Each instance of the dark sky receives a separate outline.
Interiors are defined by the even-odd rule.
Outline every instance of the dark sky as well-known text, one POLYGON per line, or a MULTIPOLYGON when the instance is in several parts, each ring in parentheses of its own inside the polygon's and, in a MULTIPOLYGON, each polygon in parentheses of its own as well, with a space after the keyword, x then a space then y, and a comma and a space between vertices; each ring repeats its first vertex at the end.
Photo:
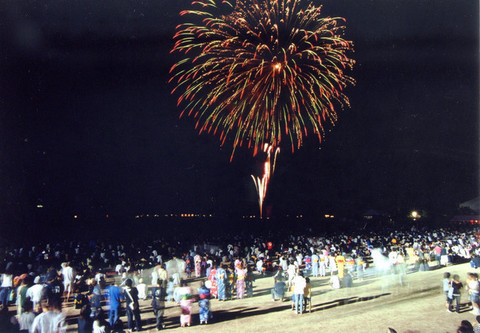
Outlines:
MULTIPOLYGON (((256 193, 250 174, 260 175, 262 159, 241 148, 230 163, 231 146, 220 147, 217 137, 196 134, 193 119, 178 118, 179 112, 168 81, 168 70, 176 59, 169 53, 176 24, 180 22, 179 11, 188 7, 189 0, 121 1, 114 0, 50 1, 8 0, 0 4, 0 223, 8 223, 40 217, 37 205, 42 204, 50 219, 70 219, 74 214, 93 219, 108 213, 112 216, 132 216, 143 213, 189 212, 243 215, 257 213, 256 193)), ((350 213, 372 208, 398 213, 414 208, 442 213, 478 195, 479 185, 479 65, 479 2, 471 0, 410 0, 330 0, 324 2, 323 15, 346 17, 346 38, 354 41, 356 65, 352 74, 358 84, 345 90, 351 101, 351 108, 339 113, 339 121, 321 145, 312 136, 294 155, 286 148, 279 155, 266 200, 270 214, 304 214, 312 216, 329 211, 350 213)))

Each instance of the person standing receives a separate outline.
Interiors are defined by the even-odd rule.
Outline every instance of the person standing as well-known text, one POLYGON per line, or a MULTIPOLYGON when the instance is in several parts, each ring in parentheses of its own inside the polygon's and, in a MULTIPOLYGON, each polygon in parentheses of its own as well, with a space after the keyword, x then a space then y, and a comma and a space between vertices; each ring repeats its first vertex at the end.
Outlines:
POLYGON ((17 320, 19 327, 19 332, 24 333, 28 333, 30 330, 33 324, 34 318, 35 320, 35 315, 33 312, 33 304, 31 300, 30 299, 26 299, 23 304, 23 307, 22 312, 18 317, 17 315, 17 320))
POLYGON ((337 267, 338 271, 338 275, 339 279, 343 279, 344 275, 345 265, 346 261, 344 256, 342 252, 341 254, 336 255, 335 260, 337 267))
POLYGON ((73 290, 73 283, 75 275, 73 268, 71 267, 69 262, 66 262, 62 264, 62 268, 61 273, 63 277, 64 294, 65 292, 66 294, 66 301, 68 302, 71 294, 73 290))
POLYGON ((255 280, 255 277, 253 273, 252 269, 247 266, 246 267, 247 272, 245 280, 246 289, 246 293, 247 297, 253 297, 253 284, 255 280))
POLYGON ((289 290, 290 292, 293 286, 293 281, 295 277, 296 272, 296 268, 292 260, 290 263, 287 269, 288 279, 287 285, 288 285, 289 290))
POLYGON ((26 295, 31 279, 30 275, 24 274, 20 277, 20 284, 17 289, 16 305, 17 307, 17 316, 20 316, 23 310, 24 303, 26 299, 26 295))
POLYGON ((202 257, 197 253, 194 257, 195 275, 196 279, 197 278, 201 277, 201 271, 202 257))
POLYGON ((247 273, 247 269, 244 268, 242 263, 240 263, 236 268, 236 285, 237 299, 243 299, 244 297, 245 292, 246 282, 245 283, 247 273))
POLYGON ((306 285, 306 281, 301 272, 299 272, 295 277, 293 280, 293 293, 295 308, 295 313, 298 314, 302 314, 303 312, 303 304, 304 292, 306 285))
POLYGON ((226 278, 226 272, 224 268, 220 265, 218 265, 216 271, 215 279, 217 284, 217 286, 218 300, 223 301, 227 300, 226 299, 226 284, 225 286, 226 278))
POLYGON ((312 271, 312 276, 314 277, 318 277, 319 271, 319 258, 318 254, 314 251, 311 257, 312 271))
POLYGON ((91 279, 91 283, 90 281, 91 286, 91 290, 89 293, 88 297, 89 297, 92 314, 92 317, 96 317, 97 315, 101 310, 102 290, 102 285, 103 287, 105 282, 102 279, 100 283, 98 283, 95 279, 91 279))
POLYGON ((37 313, 41 312, 41 305, 40 303, 43 290, 43 285, 41 282, 41 278, 42 277, 38 276, 34 278, 34 284, 30 287, 28 289, 26 293, 26 297, 30 298, 33 304, 33 312, 37 313))
POLYGON ((455 300, 456 304, 456 308, 455 309, 457 313, 459 313, 460 303, 461 294, 461 290, 463 287, 463 283, 459 281, 459 276, 458 274, 454 274, 452 278, 451 286, 451 290, 448 292, 451 293, 451 297, 449 297, 449 304, 448 309, 451 313, 451 307, 454 300, 455 300))
POLYGON ((326 276, 326 271, 327 265, 328 255, 326 250, 322 250, 319 257, 319 275, 323 277, 326 276))
POLYGON ((157 281, 156 286, 152 288, 151 292, 152 294, 152 300, 151 304, 155 316, 156 322, 156 327, 158 331, 165 328, 164 320, 165 302, 166 289, 162 287, 162 282, 159 278, 157 281))
POLYGON ((44 286, 45 291, 46 291, 49 298, 50 299, 51 299, 55 302, 60 304, 62 303, 63 289, 63 285, 60 280, 60 278, 56 269, 54 268, 50 268, 47 272, 46 278, 46 282, 44 286))
POLYGON ((109 323, 111 328, 114 329, 116 324, 118 321, 120 314, 121 303, 124 299, 124 297, 119 287, 114 283, 107 288, 107 292, 110 309, 109 307, 109 323))
POLYGON ((128 325, 128 329, 132 330, 135 323, 136 332, 141 330, 141 321, 139 303, 138 292, 137 288, 133 286, 133 282, 129 277, 125 282, 124 294, 123 296, 126 301, 126 310, 128 325))
POLYGON ((307 309, 307 305, 310 313, 311 313, 312 303, 312 298, 311 300, 312 292, 312 286, 308 277, 306 277, 305 279, 306 285, 305 283, 304 294, 304 298, 305 310, 307 309))
POLYGON ((187 286, 182 282, 182 286, 177 288, 176 293, 176 299, 181 309, 180 321, 181 327, 190 326, 191 324, 192 302, 193 302, 192 297, 192 292, 191 288, 187 286))
POLYGON ((199 316, 200 324, 208 324, 208 320, 209 320, 211 316, 210 311, 210 293, 208 288, 204 285, 198 289, 199 301, 198 300, 199 306, 199 316))
POLYGON ((40 301, 42 309, 42 313, 35 317, 35 318, 30 329, 30 333, 48 333, 53 332, 58 333, 62 333, 67 331, 67 327, 65 315, 61 309, 62 305, 58 302, 56 297, 53 298, 49 297, 48 293, 44 292, 40 301))
POLYGON ((475 315, 480 315, 479 300, 479 295, 480 287, 478 279, 478 274, 474 273, 468 273, 467 276, 467 289, 469 293, 469 298, 472 304, 472 313, 475 315))
POLYGON ((13 287, 13 277, 12 272, 10 267, 9 267, 5 269, 5 271, 1 276, 1 281, 2 279, 0 290, 0 301, 3 307, 6 308, 8 307, 8 299, 10 294, 13 287))
POLYGON ((78 333, 92 333, 93 331, 93 320, 90 315, 91 313, 90 307, 87 305, 85 305, 81 308, 78 320, 78 333))
POLYGON ((209 284, 208 288, 210 289, 210 293, 211 297, 218 298, 218 289, 216 279, 216 273, 217 271, 215 267, 211 266, 208 277, 209 284))
POLYGON ((274 286, 271 290, 272 301, 276 301, 278 299, 281 301, 285 300, 284 299, 286 289, 286 285, 285 283, 282 275, 278 275, 274 280, 274 286))
POLYGON ((443 290, 445 294, 446 300, 446 305, 447 311, 450 311, 450 299, 449 292, 451 288, 451 275, 449 272, 445 272, 443 276, 442 284, 443 290))

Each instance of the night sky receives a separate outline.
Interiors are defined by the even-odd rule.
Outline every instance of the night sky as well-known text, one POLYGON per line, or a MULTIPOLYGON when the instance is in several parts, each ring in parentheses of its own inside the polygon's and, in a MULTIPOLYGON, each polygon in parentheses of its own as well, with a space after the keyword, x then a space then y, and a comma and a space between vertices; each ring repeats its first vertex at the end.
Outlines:
MULTIPOLYGON (((0 223, 19 223, 44 218, 69 221, 73 215, 92 220, 104 217, 133 217, 138 214, 195 213, 239 216, 258 213, 255 187, 250 174, 260 175, 264 156, 253 157, 251 150, 240 148, 230 163, 231 146, 220 147, 218 137, 197 134, 192 118, 180 118, 175 96, 171 96, 168 71, 177 59, 170 54, 175 26, 182 21, 178 13, 189 6, 189 0, 121 1, 116 0, 48 1, 11 0, 0 3, 0 223)), ((282 148, 265 202, 270 215, 302 214, 313 217, 328 212, 351 215, 371 208, 401 215, 413 208, 438 213, 450 212, 461 203, 479 195, 479 2, 470 0, 364 0, 324 0, 323 15, 346 17, 346 39, 354 40, 356 66, 350 74, 358 83, 344 91, 351 99, 351 108, 339 112, 339 121, 321 144, 312 135, 294 155, 288 148, 282 148)))

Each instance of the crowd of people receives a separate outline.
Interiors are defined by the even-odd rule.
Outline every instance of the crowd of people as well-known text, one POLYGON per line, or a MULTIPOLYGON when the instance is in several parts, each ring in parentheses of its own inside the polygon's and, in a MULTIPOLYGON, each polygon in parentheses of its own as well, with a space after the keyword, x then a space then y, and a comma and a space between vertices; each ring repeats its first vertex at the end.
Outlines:
MULTIPOLYGON (((311 278, 328 276, 333 289, 351 287, 354 280, 363 280, 371 268, 377 274, 387 274, 398 277, 398 283, 402 283, 404 275, 412 271, 428 270, 432 265, 447 265, 470 261, 473 268, 479 263, 480 247, 476 230, 463 231, 442 229, 420 232, 414 228, 410 230, 376 233, 323 235, 270 233, 265 236, 246 234, 205 239, 201 242, 172 237, 151 242, 133 242, 129 243, 92 241, 88 242, 63 241, 3 249, 1 254, 0 331, 43 332, 64 332, 68 326, 62 302, 72 302, 79 311, 78 332, 105 332, 125 328, 138 331, 143 329, 139 300, 151 299, 151 306, 158 331, 165 328, 165 302, 175 302, 181 310, 180 326, 192 325, 192 303, 199 302, 199 324, 208 324, 214 318, 210 309, 210 298, 223 301, 254 296, 254 278, 268 275, 273 277, 272 300, 285 301, 288 292, 292 295, 292 310, 300 315, 308 308, 311 312, 311 278), (127 318, 126 324, 120 320, 124 311, 127 318)), ((458 312, 460 294, 463 287, 458 276, 445 277, 444 284, 447 300, 447 310, 451 311, 454 301, 458 312)), ((473 274, 466 283, 475 314, 480 314, 478 298, 478 279, 473 274)))

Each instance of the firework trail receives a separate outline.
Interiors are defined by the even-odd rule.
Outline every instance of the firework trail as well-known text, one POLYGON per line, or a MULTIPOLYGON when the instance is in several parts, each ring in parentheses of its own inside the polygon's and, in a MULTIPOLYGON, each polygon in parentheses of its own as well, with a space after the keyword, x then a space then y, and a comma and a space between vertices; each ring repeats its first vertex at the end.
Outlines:
POLYGON ((267 158, 264 164, 264 173, 262 178, 251 175, 255 185, 257 191, 258 197, 259 206, 260 218, 263 218, 263 203, 266 196, 267 189, 270 178, 274 171, 276 162, 277 155, 280 151, 280 148, 276 148, 274 155, 273 164, 271 164, 271 153, 273 149, 272 145, 265 144, 263 151, 267 154, 267 158))
POLYGON ((308 133, 313 133, 321 143, 325 131, 324 126, 334 126, 338 118, 335 106, 349 106, 348 97, 342 92, 345 87, 356 82, 344 72, 353 68, 354 61, 346 55, 353 50, 353 43, 341 37, 345 29, 343 18, 321 17, 321 6, 316 6, 313 0, 199 0, 192 2, 192 9, 180 12, 189 18, 189 22, 178 25, 174 38, 175 44, 171 52, 179 53, 182 57, 170 70, 171 76, 170 81, 176 85, 172 92, 179 91, 178 104, 182 109, 181 116, 188 115, 197 118, 196 129, 201 133, 205 132, 218 135, 222 146, 227 141, 233 145, 232 159, 236 148, 244 144, 253 149, 254 156, 266 144, 272 147, 279 147, 282 142, 288 142, 293 152, 300 147, 308 133))

